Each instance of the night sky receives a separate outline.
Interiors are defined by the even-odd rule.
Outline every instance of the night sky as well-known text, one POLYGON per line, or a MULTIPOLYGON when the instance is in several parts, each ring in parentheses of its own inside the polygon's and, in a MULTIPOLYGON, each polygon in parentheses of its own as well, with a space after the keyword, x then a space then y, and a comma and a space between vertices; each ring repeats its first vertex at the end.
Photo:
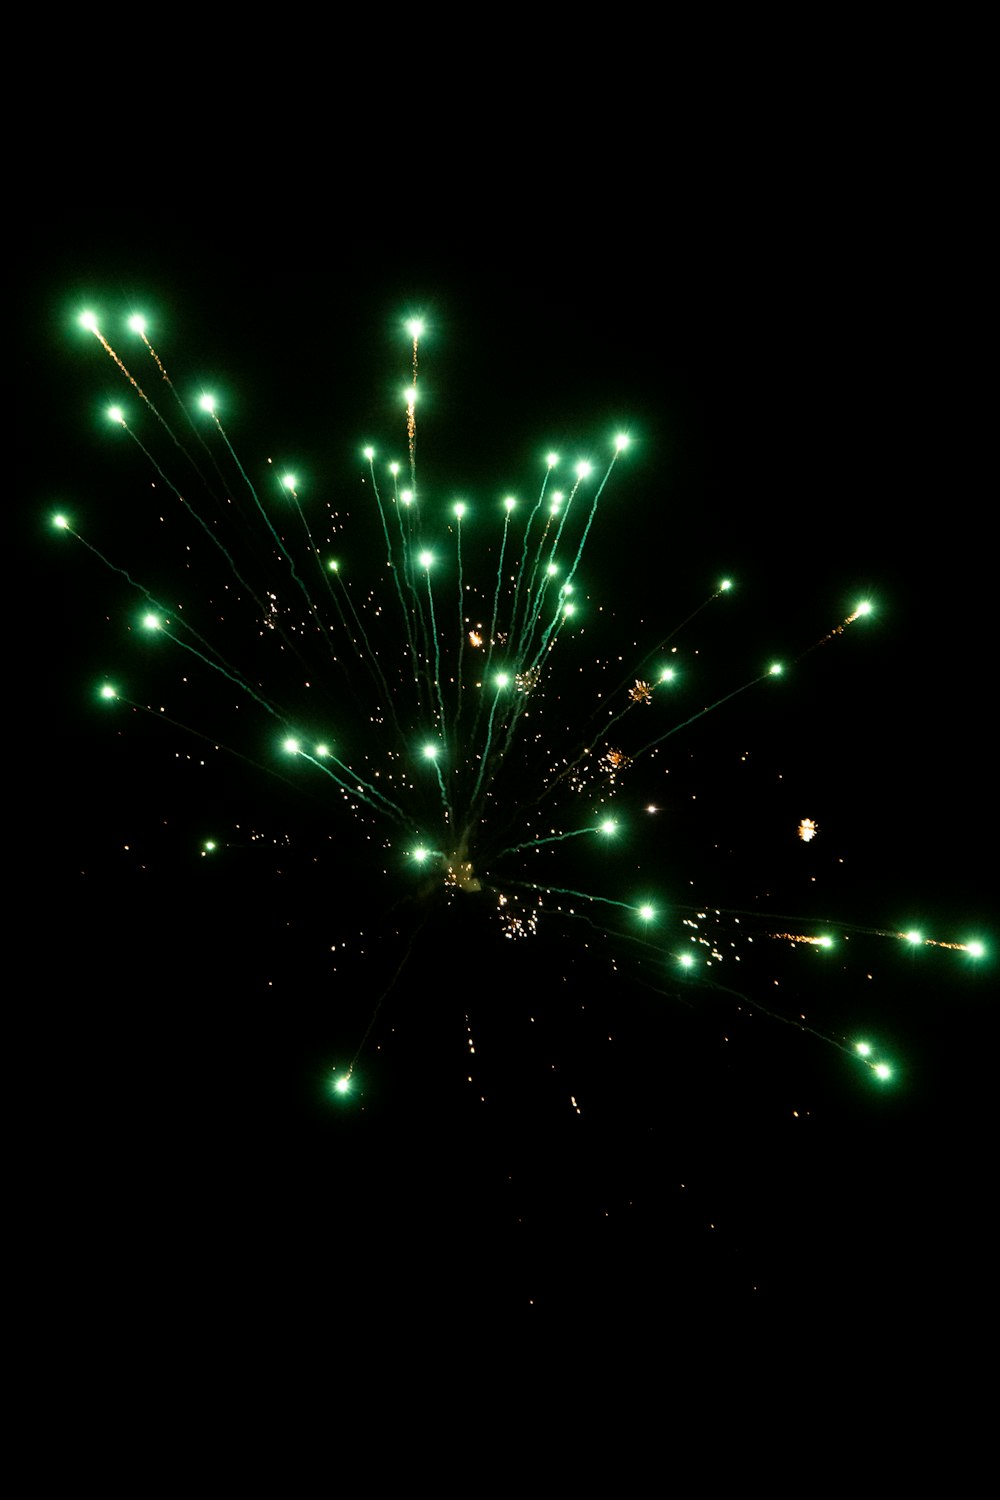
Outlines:
MULTIPOLYGON (((287 232, 275 210, 188 217, 181 183, 166 208, 39 239, 18 313, 30 391, 20 509, 36 613, 29 630, 34 735, 28 811, 35 910, 50 912, 31 945, 45 1191, 83 1231, 70 1282, 114 1311, 230 1304, 362 1305, 641 1318, 651 1330, 711 1307, 796 1306, 813 1315, 865 1304, 925 1321, 977 1299, 991 1260, 982 1225, 994 962, 854 933, 832 955, 762 940, 711 972, 722 990, 668 976, 580 924, 545 918, 537 937, 505 943, 486 903, 459 899, 426 924, 338 800, 270 776, 188 734, 93 696, 105 676, 212 737, 231 724, 231 693, 203 680, 182 695, 176 678, 197 668, 129 634, 138 596, 47 520, 56 509, 137 577, 163 564, 135 515, 156 475, 101 410, 132 392, 76 318, 89 305, 130 368, 152 377, 123 321, 138 309, 177 388, 224 389, 226 433, 256 479, 270 455, 307 473, 302 504, 328 494, 344 521, 343 546, 372 537, 360 447, 406 452, 398 391, 409 376, 404 316, 423 313, 417 478, 441 502, 464 494, 482 515, 507 492, 533 496, 544 451, 591 452, 624 425, 634 438, 603 499, 579 576, 602 619, 566 648, 565 708, 582 710, 594 654, 648 652, 729 575, 737 584, 675 640, 707 685, 686 687, 680 718, 749 679, 773 656, 792 661, 869 596, 875 615, 699 722, 624 780, 616 809, 642 827, 614 857, 573 850, 558 873, 625 900, 640 884, 671 901, 781 914, 995 945, 995 911, 982 866, 989 842, 984 493, 976 455, 981 401, 962 356, 963 286, 924 236, 925 198, 866 181, 796 187, 779 174, 657 217, 615 200, 593 228, 570 213, 433 216, 397 221, 341 204, 335 224, 301 207, 287 232), (897 1072, 885 1086, 838 1048, 754 1006, 842 1039, 877 1037, 897 1072), (348 1061, 409 947, 358 1063, 352 1102, 330 1099, 330 1071, 348 1061), (810 846, 795 837, 803 816, 821 826, 810 846)), ((263 762, 269 753, 257 718, 239 751, 263 762)))

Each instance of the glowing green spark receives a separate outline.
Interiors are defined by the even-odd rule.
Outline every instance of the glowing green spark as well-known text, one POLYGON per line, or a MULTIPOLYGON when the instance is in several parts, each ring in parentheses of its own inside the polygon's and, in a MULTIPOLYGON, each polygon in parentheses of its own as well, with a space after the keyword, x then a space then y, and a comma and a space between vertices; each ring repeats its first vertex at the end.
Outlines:
POLYGON ((216 405, 214 397, 206 393, 200 396, 198 400, 198 405, 200 409, 209 414, 214 414, 216 405))
POLYGON ((966 945, 966 950, 972 957, 977 958, 984 956, 986 950, 984 944, 978 941, 972 941, 966 945))
POLYGON ((98 328, 97 320, 93 313, 87 311, 81 315, 79 321, 82 327, 88 331, 96 333, 98 328))
POLYGON ((68 519, 64 515, 60 514, 52 517, 52 525, 58 529, 67 529, 69 525, 68 519))
POLYGON ((286 752, 293 754, 299 753, 300 749, 300 742, 295 737, 287 737, 283 743, 283 747, 286 752))
POLYGON ((866 1058, 870 1056, 872 1050, 870 1045, 867 1042, 861 1041, 856 1044, 855 1049, 859 1056, 866 1058))
POLYGON ((125 421, 123 409, 119 406, 115 405, 108 409, 107 415, 109 419, 121 425, 125 426, 125 421))
POLYGON ((146 324, 145 320, 141 315, 135 314, 128 319, 128 326, 130 330, 140 335, 145 334, 146 324))
POLYGON ((109 684, 104 684, 100 690, 100 696, 106 700, 113 700, 119 697, 117 690, 109 684))
POLYGON ((783 674, 784 670, 783 664, 779 663, 773 663, 768 670, 768 675, 775 676, 779 676, 783 674))
POLYGON ((885 1081, 891 1077, 891 1069, 887 1064, 883 1063, 874 1064, 873 1071, 880 1080, 885 1081))

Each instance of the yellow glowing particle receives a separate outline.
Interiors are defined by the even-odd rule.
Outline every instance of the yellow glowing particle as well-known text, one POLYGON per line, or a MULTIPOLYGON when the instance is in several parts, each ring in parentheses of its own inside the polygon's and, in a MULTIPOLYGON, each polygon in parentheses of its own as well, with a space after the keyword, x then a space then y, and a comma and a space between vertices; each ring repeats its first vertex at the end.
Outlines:
POLYGON ((813 820, 809 818, 803 818, 798 826, 798 835, 801 840, 805 842, 809 842, 815 837, 818 830, 818 824, 813 820))

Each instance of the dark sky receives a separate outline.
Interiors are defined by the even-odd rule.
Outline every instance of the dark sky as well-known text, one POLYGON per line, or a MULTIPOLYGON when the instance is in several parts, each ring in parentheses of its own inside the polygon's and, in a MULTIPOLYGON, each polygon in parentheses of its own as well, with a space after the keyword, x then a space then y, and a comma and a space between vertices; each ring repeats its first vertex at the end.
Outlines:
POLYGON ((804 1009, 830 1035, 870 1025, 899 1056, 900 1085, 880 1094, 845 1054, 718 991, 648 982, 625 951, 612 982, 572 927, 505 946, 487 922, 454 914, 421 934, 362 1054, 364 1109, 331 1109, 322 1092, 331 1066, 356 1044, 409 939, 346 815, 235 762, 198 767, 201 743, 137 716, 95 709, 91 685, 107 672, 143 680, 122 583, 44 522, 65 506, 128 567, 160 565, 128 510, 150 479, 140 456, 98 421, 102 402, 129 390, 74 317, 92 304, 116 347, 124 313, 140 308, 175 383, 218 382, 233 403, 226 430, 249 464, 271 454, 302 466, 355 517, 361 442, 401 446, 393 393, 408 375, 398 318, 422 310, 420 461, 429 488, 488 499, 516 488, 549 443, 594 442, 625 422, 636 440, 610 487, 588 557, 588 585, 628 644, 654 645, 729 573, 739 586, 685 637, 722 692, 750 678, 763 656, 798 656, 870 594, 877 614, 804 659, 780 690, 765 683, 671 743, 675 823, 635 854, 636 878, 696 883, 691 899, 759 910, 771 886, 792 912, 884 930, 915 921, 943 941, 989 933, 981 850, 988 845, 984 489, 978 462, 983 401, 966 356, 973 287, 959 275, 966 225, 941 177, 931 199, 955 233, 930 235, 927 184, 907 175, 889 191, 875 167, 867 174, 745 176, 682 203, 615 195, 581 210, 482 194, 463 210, 391 214, 342 193, 323 206, 196 196, 179 181, 159 200, 37 237, 18 314, 29 377, 22 515, 39 617, 31 627, 32 697, 46 730, 34 800, 37 904, 61 914, 36 945, 45 1022, 37 1047, 51 1076, 44 1173, 94 1227, 93 1274, 112 1279, 103 1247, 130 1239, 126 1282, 209 1299, 226 1263, 237 1280, 319 1286, 333 1261, 341 1286, 364 1284, 403 1305, 466 1299, 486 1309, 588 1305, 667 1320, 681 1304, 849 1300, 865 1287, 903 1307, 913 1279, 986 1262, 972 1206, 981 1184, 990 978, 958 954, 856 937, 820 978, 818 955, 791 948, 719 981, 786 1017, 804 1009), (329 950, 367 924, 371 953, 331 976, 329 950), (207 825, 234 846, 211 865, 196 854, 207 825), (486 1105, 465 1086, 469 1027, 486 1105), (822 826, 808 853, 793 836, 802 815, 822 826))

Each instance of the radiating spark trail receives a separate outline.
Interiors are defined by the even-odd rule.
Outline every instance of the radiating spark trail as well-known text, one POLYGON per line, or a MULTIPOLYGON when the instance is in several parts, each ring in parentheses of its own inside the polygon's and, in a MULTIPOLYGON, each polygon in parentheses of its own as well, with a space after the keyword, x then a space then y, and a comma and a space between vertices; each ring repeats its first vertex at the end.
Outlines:
POLYGON ((728 693, 651 741, 634 753, 632 759, 635 760, 683 729, 747 690, 770 677, 779 677, 782 673, 781 664, 773 664, 767 671, 728 693))
POLYGON ((801 660, 813 651, 824 645, 839 635, 843 634, 846 628, 860 618, 864 618, 873 612, 873 607, 870 601, 865 600, 860 602, 853 611, 838 624, 799 656, 796 660, 801 660))
POLYGON ((418 341, 425 328, 422 320, 415 318, 408 321, 407 328, 412 337, 412 381, 406 397, 407 407, 407 434, 411 479, 411 483, 415 489, 415 471, 416 425, 415 408, 417 392, 418 364, 418 341))
POLYGON ((154 406, 137 381, 124 364, 119 356, 101 332, 94 314, 87 312, 80 317, 81 326, 93 334, 109 356, 133 387, 139 396, 159 418, 154 406))

